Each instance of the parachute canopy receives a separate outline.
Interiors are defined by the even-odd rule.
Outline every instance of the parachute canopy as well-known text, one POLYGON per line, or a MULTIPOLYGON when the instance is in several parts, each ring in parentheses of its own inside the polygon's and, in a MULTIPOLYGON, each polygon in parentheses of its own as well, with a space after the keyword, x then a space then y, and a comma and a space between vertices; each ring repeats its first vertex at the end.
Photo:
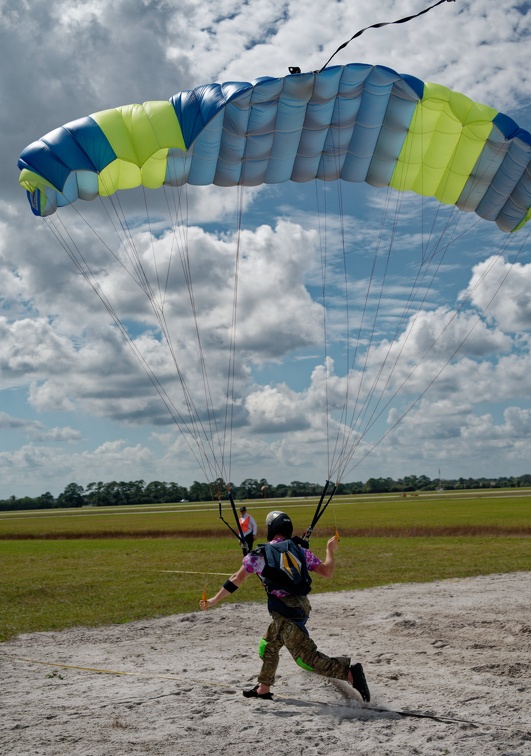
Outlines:
POLYGON ((354 64, 327 68, 317 73, 292 74, 282 78, 261 78, 251 83, 210 84, 177 94, 168 101, 146 102, 105 110, 66 124, 26 148, 19 157, 20 183, 27 191, 34 214, 48 216, 60 206, 141 185, 151 188, 167 185, 253 186, 291 181, 306 182, 313 179, 363 182, 432 197, 495 222, 505 232, 515 231, 527 222, 531 214, 531 136, 507 116, 440 85, 427 83, 381 66, 354 64))

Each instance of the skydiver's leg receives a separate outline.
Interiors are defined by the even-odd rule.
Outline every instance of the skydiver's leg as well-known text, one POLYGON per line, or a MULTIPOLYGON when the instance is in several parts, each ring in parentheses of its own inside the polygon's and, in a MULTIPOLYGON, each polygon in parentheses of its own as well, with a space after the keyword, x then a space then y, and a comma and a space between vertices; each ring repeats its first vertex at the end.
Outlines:
POLYGON ((370 695, 362 665, 358 663, 351 666, 349 657, 330 657, 319 651, 315 643, 310 637, 305 626, 311 610, 311 607, 306 597, 288 597, 283 600, 290 608, 301 607, 304 617, 299 620, 289 619, 271 610, 273 620, 260 644, 259 652, 263 662, 262 669, 258 678, 259 683, 255 690, 259 696, 269 696, 270 686, 274 684, 276 670, 278 666, 280 649, 285 645, 296 663, 304 669, 326 677, 348 681, 360 694, 364 701, 370 701, 370 695))
POLYGON ((314 641, 309 637, 305 626, 310 610, 309 602, 303 598, 287 599, 286 603, 295 606, 301 606, 305 611, 305 618, 297 622, 284 617, 273 610, 272 614, 273 620, 260 644, 259 652, 263 662, 261 671, 257 679, 260 684, 259 693, 269 692, 270 686, 274 684, 276 671, 278 666, 280 649, 285 645, 298 665, 305 669, 327 677, 349 680, 350 659, 346 657, 329 657, 318 650, 314 641))
POLYGON ((307 670, 326 677, 345 680, 349 680, 350 661, 349 657, 330 657, 319 651, 314 641, 292 621, 286 620, 282 628, 282 641, 298 665, 307 670))
POLYGON ((284 644, 282 637, 282 628, 287 619, 274 612, 273 619, 259 645, 259 654, 262 660, 262 667, 257 679, 260 685, 257 692, 261 694, 269 692, 270 686, 274 684, 276 672, 279 660, 279 653, 284 644))

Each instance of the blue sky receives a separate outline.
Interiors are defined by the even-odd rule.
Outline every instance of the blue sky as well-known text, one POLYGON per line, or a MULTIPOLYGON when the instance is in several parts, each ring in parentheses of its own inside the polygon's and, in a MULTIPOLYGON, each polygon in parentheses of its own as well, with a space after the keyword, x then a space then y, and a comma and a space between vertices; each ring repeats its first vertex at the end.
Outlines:
MULTIPOLYGON (((224 447, 224 469, 236 484, 247 478, 267 478, 271 483, 326 479, 350 366, 356 356, 349 395, 354 396, 365 364, 360 396, 386 381, 385 370, 395 363, 371 429, 361 441, 343 480, 418 474, 452 477, 518 475, 529 471, 531 357, 529 349, 531 264, 525 230, 509 240, 494 226, 462 213, 447 244, 435 245, 440 233, 428 234, 433 218, 446 223, 435 202, 406 196, 396 217, 392 257, 380 297, 378 287, 385 262, 386 241, 379 242, 382 214, 396 196, 365 186, 343 187, 344 215, 339 214, 335 187, 318 187, 320 208, 326 200, 328 213, 318 212, 315 187, 283 185, 242 192, 190 189, 186 195, 189 228, 186 237, 213 404, 222 412, 227 382, 227 336, 231 313, 239 202, 243 204, 239 279, 234 428, 224 447), (406 306, 423 252, 436 254, 430 287, 426 279, 410 305, 406 306), (381 245, 366 315, 362 313, 374 252, 381 245), (342 239, 346 250, 349 329, 346 333, 342 239), (324 304, 321 255, 325 242, 328 262, 324 304)), ((208 477, 93 292, 80 277, 42 220, 33 217, 18 181, 17 157, 25 146, 62 123, 112 106, 165 98, 204 83, 287 75, 288 65, 316 71, 342 42, 363 26, 416 13, 425 6, 419 0, 371 2, 231 2, 83 2, 4 2, 0 10, 2 170, 0 182, 0 497, 59 493, 72 481, 85 485, 96 480, 173 480, 185 485, 208 477)), ((513 117, 524 128, 531 129, 529 65, 530 3, 456 0, 406 25, 369 31, 340 53, 333 63, 363 62, 379 64, 454 88, 513 117)), ((142 299, 123 271, 102 257, 88 231, 70 217, 75 238, 99 261, 105 288, 121 306, 121 319, 181 408, 173 365, 142 299)), ((172 332, 188 385, 199 404, 202 393, 195 327, 177 262, 172 269, 172 332)), ((176 243, 157 197, 150 198, 150 227, 139 196, 125 199, 139 249, 154 250, 164 259, 176 243)), ((108 235, 97 207, 82 208, 93 226, 108 235)))

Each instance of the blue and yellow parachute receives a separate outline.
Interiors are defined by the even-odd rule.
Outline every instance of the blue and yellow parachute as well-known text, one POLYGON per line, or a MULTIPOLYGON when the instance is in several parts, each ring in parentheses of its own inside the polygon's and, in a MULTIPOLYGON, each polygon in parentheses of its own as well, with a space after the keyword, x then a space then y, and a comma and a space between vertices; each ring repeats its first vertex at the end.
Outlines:
POLYGON ((360 182, 428 195, 494 222, 505 232, 516 231, 529 220, 531 212, 531 135, 494 108, 473 102, 464 95, 381 66, 354 64, 327 68, 317 73, 292 74, 282 78, 261 78, 252 83, 211 84, 177 94, 168 101, 146 102, 105 110, 66 124, 26 148, 19 157, 20 183, 27 190, 33 213, 43 217, 78 199, 89 200, 141 185, 150 188, 185 185, 252 186, 290 181, 305 182, 315 179, 360 182))

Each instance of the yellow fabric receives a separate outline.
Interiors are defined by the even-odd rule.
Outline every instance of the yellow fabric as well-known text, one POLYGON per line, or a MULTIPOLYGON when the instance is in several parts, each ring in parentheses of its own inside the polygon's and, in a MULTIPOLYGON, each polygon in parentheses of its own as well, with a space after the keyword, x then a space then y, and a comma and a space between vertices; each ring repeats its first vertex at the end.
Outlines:
POLYGON ((391 187, 400 191, 410 190, 425 196, 434 196, 444 204, 453 204, 457 201, 492 130, 492 120, 498 113, 495 109, 474 102, 464 95, 454 92, 441 85, 426 83, 423 99, 418 104, 390 183, 391 187))
POLYGON ((109 141, 117 157, 99 175, 99 194, 106 196, 120 189, 133 188, 141 184, 149 188, 156 188, 162 185, 165 177, 168 148, 186 150, 180 126, 171 103, 166 101, 155 101, 142 104, 135 104, 99 112, 91 116, 98 124, 109 141))
POLYGON ((22 187, 28 191, 33 192, 38 188, 41 189, 45 186, 55 188, 51 183, 40 175, 28 169, 25 168, 20 171, 19 182, 22 187))

